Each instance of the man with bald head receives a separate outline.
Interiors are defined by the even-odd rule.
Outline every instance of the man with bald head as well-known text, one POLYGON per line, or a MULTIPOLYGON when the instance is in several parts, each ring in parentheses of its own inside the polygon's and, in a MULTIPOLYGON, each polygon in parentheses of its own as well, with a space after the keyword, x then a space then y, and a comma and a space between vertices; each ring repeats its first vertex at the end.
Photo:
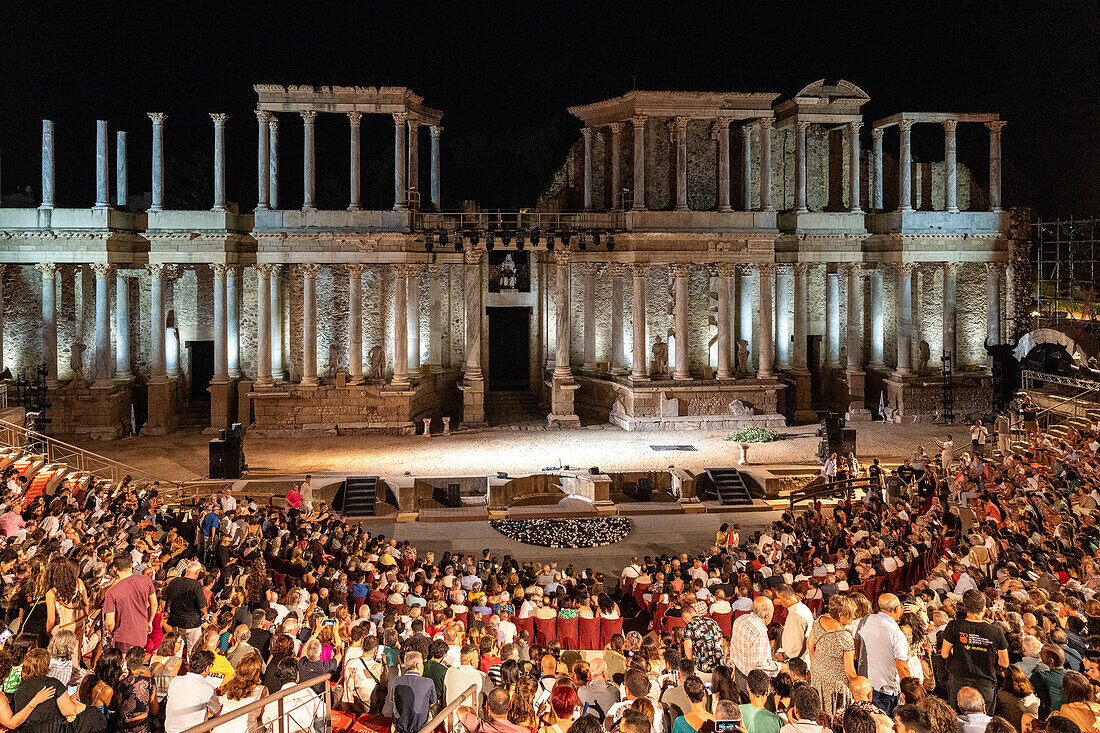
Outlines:
POLYGON ((900 696, 900 678, 909 676, 908 663, 908 644, 897 622, 903 612, 900 601, 895 594, 885 593, 878 597, 879 612, 867 617, 856 631, 856 653, 860 670, 864 670, 873 689, 872 703, 891 716, 900 696))
POLYGON ((857 676, 849 683, 849 688, 855 701, 872 702, 872 697, 873 689, 869 680, 865 677, 857 676))
POLYGON ((772 656, 770 642, 768 638, 767 626, 772 620, 774 608, 771 600, 765 596, 760 596, 753 601, 752 612, 744 614, 736 619, 732 626, 730 644, 730 656, 735 668, 735 680, 740 691, 744 694, 748 694, 748 674, 755 669, 762 669, 772 678, 780 671, 781 666, 772 656))

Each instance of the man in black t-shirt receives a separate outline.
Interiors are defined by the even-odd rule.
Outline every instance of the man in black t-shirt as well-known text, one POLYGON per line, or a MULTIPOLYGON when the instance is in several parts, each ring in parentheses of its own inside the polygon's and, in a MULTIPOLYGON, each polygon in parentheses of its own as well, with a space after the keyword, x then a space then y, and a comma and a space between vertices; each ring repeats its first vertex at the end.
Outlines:
POLYGON ((168 612, 167 622, 186 639, 188 654, 197 648, 201 631, 203 618, 207 607, 207 601, 202 582, 198 579, 203 570, 202 564, 196 560, 189 563, 183 576, 173 579, 168 585, 164 594, 168 612))
POLYGON ((985 621, 986 597, 982 592, 972 588, 963 594, 963 606, 966 612, 965 620, 956 619, 949 622, 940 635, 942 642, 941 655, 948 663, 948 678, 949 700, 957 709, 958 690, 964 687, 972 687, 981 692, 986 704, 987 714, 992 714, 996 698, 997 682, 997 668, 1007 669, 1009 662, 1006 636, 998 625, 985 621))

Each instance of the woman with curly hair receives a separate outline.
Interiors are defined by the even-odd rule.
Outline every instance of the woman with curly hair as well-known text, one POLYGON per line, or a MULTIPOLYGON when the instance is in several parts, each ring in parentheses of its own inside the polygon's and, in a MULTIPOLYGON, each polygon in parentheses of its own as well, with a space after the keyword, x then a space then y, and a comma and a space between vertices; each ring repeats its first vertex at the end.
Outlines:
POLYGON ((278 692, 282 685, 276 678, 275 669, 279 660, 285 657, 294 657, 294 640, 285 634, 278 634, 272 638, 270 643, 268 664, 263 683, 269 693, 278 692))
POLYGON ((21 633, 34 634, 37 640, 37 645, 44 648, 48 644, 49 636, 47 629, 48 614, 46 597, 50 587, 47 576, 46 561, 41 555, 34 555, 27 561, 27 572, 18 592, 18 615, 21 633))
POLYGON ((513 723, 533 731, 538 730, 539 722, 535 707, 535 699, 539 689, 538 681, 531 676, 524 676, 519 679, 515 686, 506 718, 513 723))
MULTIPOLYGON (((221 705, 221 715, 224 715, 259 699, 267 694, 267 690, 261 683, 262 663, 258 653, 253 652, 248 654, 239 661, 233 677, 222 685, 217 691, 218 700, 221 705)), ((214 728, 213 733, 245 733, 250 730, 256 730, 262 713, 262 709, 246 715, 242 715, 214 728)))
POLYGON ((58 555, 50 560, 46 568, 46 584, 48 589, 45 595, 47 616, 46 625, 47 632, 52 634, 56 628, 70 629, 76 634, 78 639, 82 639, 88 604, 88 595, 83 583, 78 576, 78 570, 75 563, 64 556, 58 555))
POLYGON ((109 712, 117 703, 116 691, 125 672, 123 661, 123 655, 117 648, 111 647, 104 650, 96 663, 94 672, 86 676, 82 682, 78 691, 78 700, 88 706, 97 708, 105 717, 109 717, 109 712))

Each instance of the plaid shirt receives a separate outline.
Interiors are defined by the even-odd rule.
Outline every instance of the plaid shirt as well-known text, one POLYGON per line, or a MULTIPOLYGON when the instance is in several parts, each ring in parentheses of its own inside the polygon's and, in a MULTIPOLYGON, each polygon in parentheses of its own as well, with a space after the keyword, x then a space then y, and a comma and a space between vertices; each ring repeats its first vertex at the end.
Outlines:
POLYGON ((737 670, 746 675, 753 670, 762 669, 773 677, 781 670, 780 665, 773 659, 766 626, 755 613, 751 612, 739 616, 733 624, 731 631, 730 656, 737 670))

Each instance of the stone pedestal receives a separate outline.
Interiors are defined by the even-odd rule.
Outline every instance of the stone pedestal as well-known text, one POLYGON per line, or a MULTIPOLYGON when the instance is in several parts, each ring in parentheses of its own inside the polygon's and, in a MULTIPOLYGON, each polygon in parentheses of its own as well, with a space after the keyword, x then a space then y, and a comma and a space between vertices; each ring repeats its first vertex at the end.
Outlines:
POLYGON ((817 421, 817 412, 811 406, 811 374, 807 371, 793 371, 790 376, 795 392, 795 408, 793 416, 794 423, 809 423, 817 421))
POLYGON ((551 410, 547 417, 548 427, 575 428, 580 426, 580 419, 575 413, 574 402, 576 390, 580 387, 573 378, 563 378, 553 377, 550 382, 551 410))
POLYGON ((210 426, 203 432, 216 433, 223 429, 227 429, 233 421, 235 411, 236 389, 235 379, 225 382, 212 382, 207 389, 211 396, 210 405, 210 426))
MULTIPOLYGON (((943 380, 937 372, 924 375, 910 375, 902 378, 894 374, 885 379, 886 395, 889 409, 893 410, 893 420, 900 423, 929 422, 937 419, 942 410, 943 380)), ((984 373, 957 373, 953 374, 955 424, 964 425, 987 412, 992 399, 992 378, 984 373)))
POLYGON ((178 404, 181 380, 169 380, 165 379, 161 381, 152 381, 147 384, 147 419, 141 430, 141 434, 151 436, 164 435, 175 430, 178 425, 179 410, 178 404))
POLYGON ((49 391, 51 427, 54 433, 64 435, 72 434, 90 437, 95 440, 111 440, 123 437, 130 432, 132 396, 130 382, 92 387, 85 385, 64 385, 49 391))
POLYGON ((462 425, 466 427, 479 427, 485 425, 485 415, 484 402, 485 384, 484 380, 467 380, 459 385, 463 400, 462 425))
POLYGON ((848 400, 847 419, 851 421, 872 421, 872 413, 864 407, 864 392, 866 377, 866 373, 862 371, 854 371, 850 370, 845 372, 848 389, 848 400))

